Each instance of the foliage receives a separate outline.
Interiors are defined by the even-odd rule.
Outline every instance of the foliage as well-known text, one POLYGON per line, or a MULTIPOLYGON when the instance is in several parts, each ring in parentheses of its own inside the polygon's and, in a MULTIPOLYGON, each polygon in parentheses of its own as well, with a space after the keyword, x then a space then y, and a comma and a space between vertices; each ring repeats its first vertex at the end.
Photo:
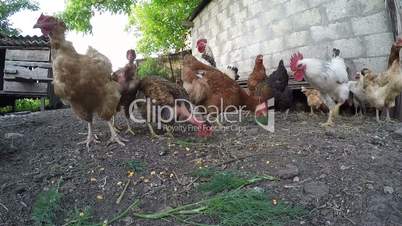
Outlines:
POLYGON ((18 29, 12 28, 12 24, 10 24, 9 17, 22 10, 37 10, 38 8, 37 3, 30 0, 2 0, 0 6, 0 34, 7 35, 17 35, 21 32, 18 29))
POLYGON ((270 176, 254 177, 250 179, 243 177, 238 174, 230 172, 220 172, 214 169, 207 168, 195 171, 192 176, 208 178, 208 182, 201 184, 200 188, 204 187, 206 191, 221 192, 203 200, 163 211, 154 213, 134 213, 134 216, 146 219, 159 219, 173 217, 181 221, 186 224, 193 225, 206 225, 199 223, 189 221, 197 216, 206 216, 216 219, 219 225, 225 226, 256 225, 280 225, 304 214, 304 209, 287 205, 280 201, 275 200, 266 193, 251 189, 244 189, 244 186, 255 183, 262 180, 272 180, 276 179, 270 176))
POLYGON ((269 176, 256 176, 249 178, 245 177, 247 176, 242 174, 228 171, 218 171, 214 169, 206 168, 202 168, 204 169, 200 169, 193 173, 193 176, 197 176, 208 180, 207 182, 203 183, 198 187, 201 191, 206 192, 219 193, 224 191, 228 191, 241 188, 247 185, 255 183, 262 180, 276 180, 276 178, 269 176))
POLYGON ((171 51, 176 52, 183 50, 186 46, 187 37, 189 33, 189 29, 183 26, 183 22, 189 17, 191 13, 199 3, 199 0, 153 0, 149 1, 143 1, 135 4, 129 18, 130 25, 138 28, 142 35, 138 43, 138 51, 145 54, 160 52, 166 53, 171 51))
POLYGON ((114 14, 122 14, 120 13, 128 14, 136 1, 134 0, 69 0, 64 11, 60 16, 64 21, 69 28, 73 29, 78 31, 87 33, 92 31, 90 20, 95 13, 96 12, 104 13, 105 12, 110 12, 114 14))
MULTIPOLYGON (((17 112, 26 111, 30 111, 34 112, 35 111, 39 111, 40 109, 41 104, 41 100, 39 99, 23 98, 25 99, 20 99, 16 100, 15 107, 15 111, 17 112)), ((7 113, 12 112, 12 107, 10 106, 5 106, 7 107, 0 108, 0 113, 7 113)), ((45 99, 45 107, 49 106, 49 99, 45 99)))
POLYGON ((138 70, 138 74, 140 78, 141 78, 145 77, 149 75, 154 75, 164 77, 168 77, 168 73, 166 69, 167 68, 165 68, 159 64, 157 60, 152 58, 146 58, 139 66, 138 70))
POLYGON ((131 160, 127 161, 127 167, 131 170, 138 173, 144 171, 145 167, 145 164, 142 162, 138 160, 131 160))
POLYGON ((194 225, 202 225, 194 222, 190 222, 185 217, 204 215, 215 218, 221 226, 267 225, 282 224, 290 220, 303 215, 304 213, 304 209, 297 207, 292 207, 280 202, 274 204, 267 194, 253 190, 242 190, 240 189, 229 192, 222 193, 201 201, 177 207, 177 208, 166 210, 161 212, 144 214, 142 213, 134 213, 134 216, 146 219, 160 219, 168 217, 174 217, 182 221, 187 224, 194 225))
POLYGON ((31 219, 35 222, 35 225, 55 225, 56 216, 57 210, 58 212, 61 208, 60 207, 62 195, 59 191, 60 180, 57 186, 55 186, 51 187, 48 191, 41 192, 36 199, 36 200, 33 207, 31 219))
POLYGON ((69 221, 64 225, 73 226, 95 226, 100 224, 95 224, 91 222, 92 217, 93 219, 92 214, 90 208, 85 208, 82 210, 76 208, 75 210, 70 213, 68 219, 65 220, 69 221))

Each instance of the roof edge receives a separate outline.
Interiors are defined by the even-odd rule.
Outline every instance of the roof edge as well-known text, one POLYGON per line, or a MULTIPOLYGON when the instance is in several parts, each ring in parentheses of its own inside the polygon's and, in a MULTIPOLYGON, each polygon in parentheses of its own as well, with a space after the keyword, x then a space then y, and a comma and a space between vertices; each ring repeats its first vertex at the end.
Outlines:
POLYGON ((211 1, 212 0, 202 0, 201 2, 192 13, 188 20, 191 21, 193 21, 203 10, 211 1))

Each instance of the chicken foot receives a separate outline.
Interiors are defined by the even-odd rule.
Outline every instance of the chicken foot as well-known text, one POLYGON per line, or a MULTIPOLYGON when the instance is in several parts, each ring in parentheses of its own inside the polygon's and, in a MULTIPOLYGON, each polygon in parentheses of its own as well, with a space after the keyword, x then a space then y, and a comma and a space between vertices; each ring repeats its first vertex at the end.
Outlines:
POLYGON ((130 122, 128 118, 126 118, 126 120, 127 128, 126 133, 132 133, 130 134, 135 135, 135 133, 132 128, 130 124, 130 122))
POLYGON ((123 142, 128 142, 128 140, 121 138, 116 132, 114 126, 113 126, 111 121, 109 121, 107 122, 110 129, 111 135, 111 137, 108 144, 115 143, 117 143, 122 146, 124 146, 126 145, 122 142, 125 141, 123 142))
POLYGON ((322 124, 321 125, 325 127, 332 127, 334 126, 334 122, 333 120, 335 116, 339 115, 339 110, 340 106, 344 103, 339 103, 335 105, 334 108, 330 109, 329 116, 327 122, 322 124))
POLYGON ((86 146, 89 150, 90 145, 93 143, 100 143, 100 141, 99 141, 97 136, 94 134, 93 133, 93 124, 94 123, 90 122, 88 124, 88 134, 87 139, 83 141, 78 143, 78 145, 85 144, 86 144, 86 146))
POLYGON ((152 138, 160 138, 160 136, 156 134, 151 124, 151 123, 148 122, 147 125, 151 134, 152 138))
POLYGON ((288 117, 288 116, 290 109, 287 109, 285 112, 284 119, 285 121, 288 117))

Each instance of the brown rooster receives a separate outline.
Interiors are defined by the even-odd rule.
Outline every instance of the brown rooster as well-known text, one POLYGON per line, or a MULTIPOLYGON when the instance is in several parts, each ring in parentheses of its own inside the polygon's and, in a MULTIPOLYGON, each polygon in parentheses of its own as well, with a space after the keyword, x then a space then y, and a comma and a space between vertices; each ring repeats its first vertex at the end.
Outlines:
POLYGON ((267 115, 267 107, 265 103, 260 103, 258 99, 249 95, 233 80, 228 76, 215 68, 211 67, 200 62, 192 55, 186 55, 184 58, 182 76, 183 86, 188 93, 191 101, 195 104, 204 106, 209 113, 215 113, 217 117, 220 112, 236 110, 232 108, 227 108, 230 106, 234 106, 238 107, 242 106, 246 106, 246 110, 249 110, 255 112, 256 116, 267 115), (203 74, 201 78, 196 75, 200 73, 203 74))
MULTIPOLYGON (((147 120, 147 124, 153 137, 159 137, 152 128, 151 121, 157 121, 157 123, 171 123, 175 120, 179 120, 188 122, 196 126, 198 129, 197 136, 208 136, 212 133, 212 129, 204 122, 191 113, 189 98, 185 90, 177 84, 158 76, 147 76, 141 80, 139 88, 139 98, 149 99, 152 102, 138 102, 137 105, 141 113, 143 118, 147 120), (151 110, 157 108, 156 112, 151 110)), ((168 129, 168 135, 172 136, 171 131, 168 129)))
POLYGON ((63 22, 51 16, 46 16, 42 14, 37 21, 33 28, 40 28, 44 36, 49 36, 51 43, 54 92, 58 96, 65 102, 69 104, 74 112, 79 118, 88 122, 88 137, 84 142, 88 148, 91 143, 97 142, 96 137, 93 133, 92 123, 94 114, 96 114, 103 120, 107 121, 111 134, 110 142, 116 142, 124 146, 124 144, 119 137, 113 127, 111 119, 115 112, 121 96, 119 90, 119 84, 111 80, 110 75, 112 72, 112 66, 110 62, 106 57, 90 47, 85 55, 78 54, 71 43, 65 40, 65 36, 66 26, 63 22))
MULTIPOLYGON (((117 108, 117 111, 123 110, 125 115, 127 127, 127 131, 134 135, 134 131, 132 129, 130 125, 129 118, 130 120, 129 110, 130 104, 135 100, 140 81, 136 74, 138 69, 134 63, 135 58, 136 60, 136 55, 135 50, 127 50, 126 56, 129 62, 124 66, 126 67, 121 68, 112 74, 112 79, 119 83, 120 87, 121 97, 119 104, 117 108)), ((113 122, 114 125, 114 119, 113 122)))

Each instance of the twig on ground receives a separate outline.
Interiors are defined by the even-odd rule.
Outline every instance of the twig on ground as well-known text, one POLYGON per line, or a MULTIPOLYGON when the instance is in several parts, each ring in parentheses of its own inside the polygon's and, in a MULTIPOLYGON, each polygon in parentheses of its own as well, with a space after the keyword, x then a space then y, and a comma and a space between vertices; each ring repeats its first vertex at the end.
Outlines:
POLYGON ((344 218, 354 225, 357 225, 353 220, 344 215, 343 216, 344 218))
POLYGON ((9 210, 4 204, 0 203, 0 204, 8 213, 9 210))
POLYGON ((123 190, 120 195, 116 201, 116 204, 119 204, 121 201, 127 189, 129 184, 130 184, 131 180, 129 179, 126 184, 123 190))
POLYGON ((173 175, 174 175, 178 183, 183 186, 184 186, 188 185, 186 184, 179 179, 175 171, 173 171, 173 175))
POLYGON ((107 182, 107 176, 106 176, 101 180, 103 180, 103 184, 99 185, 99 189, 100 187, 103 191, 104 189, 104 188, 107 182))

